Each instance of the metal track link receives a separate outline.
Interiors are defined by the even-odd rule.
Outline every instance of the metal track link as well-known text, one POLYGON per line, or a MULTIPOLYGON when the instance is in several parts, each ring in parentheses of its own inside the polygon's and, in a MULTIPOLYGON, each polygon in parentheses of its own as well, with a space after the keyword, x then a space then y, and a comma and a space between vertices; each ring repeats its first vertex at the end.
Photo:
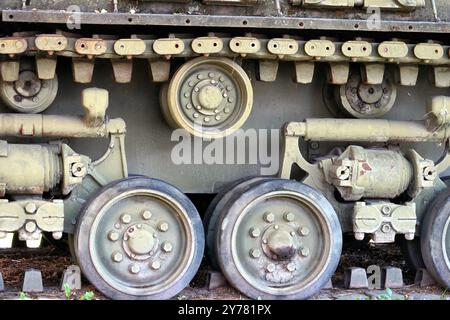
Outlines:
POLYGON ((385 64, 393 64, 398 66, 399 74, 399 83, 403 85, 415 85, 419 65, 428 65, 433 68, 434 84, 438 87, 450 87, 450 46, 432 41, 414 44, 396 40, 385 41, 380 43, 360 39, 343 42, 323 38, 308 40, 299 40, 285 36, 278 38, 264 38, 248 35, 241 37, 219 37, 212 34, 204 37, 190 38, 177 37, 172 34, 165 38, 153 38, 149 36, 134 36, 124 39, 113 39, 109 36, 94 35, 90 38, 83 38, 70 34, 29 34, 16 33, 9 37, 0 38, 0 58, 2 78, 6 81, 13 81, 17 79, 18 67, 13 65, 22 56, 35 56, 37 60, 38 74, 41 79, 53 78, 56 64, 55 56, 72 58, 74 66, 74 81, 87 83, 91 80, 95 58, 110 59, 112 63, 116 81, 125 83, 131 80, 132 58, 148 59, 151 67, 156 82, 167 81, 169 69, 166 64, 173 58, 191 58, 199 56, 220 56, 234 59, 239 57, 259 61, 260 81, 275 81, 278 61, 289 61, 294 63, 296 72, 296 83, 311 83, 314 72, 314 62, 328 63, 330 67, 330 84, 345 84, 348 79, 349 63, 360 63, 364 68, 366 83, 379 84, 384 73, 385 64), (166 75, 161 77, 161 71, 165 71, 166 75))

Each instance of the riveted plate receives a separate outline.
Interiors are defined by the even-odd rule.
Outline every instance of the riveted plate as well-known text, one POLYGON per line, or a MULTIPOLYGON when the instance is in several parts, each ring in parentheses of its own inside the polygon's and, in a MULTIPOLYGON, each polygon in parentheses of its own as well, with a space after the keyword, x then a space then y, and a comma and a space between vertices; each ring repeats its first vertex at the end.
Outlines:
POLYGON ((161 38, 163 39, 158 39, 154 41, 153 45, 153 49, 157 54, 164 55, 168 55, 181 54, 184 50, 184 43, 181 39, 175 38, 161 38))
POLYGON ((280 55, 288 55, 295 54, 298 50, 298 42, 292 39, 279 38, 275 38, 268 41, 267 48, 270 53, 280 55))
POLYGON ((75 43, 75 50, 78 54, 87 55, 100 55, 105 53, 107 48, 106 42, 100 39, 92 38, 79 38, 75 43))
POLYGON ((61 35, 53 34, 41 34, 43 35, 38 35, 35 40, 35 44, 36 46, 39 50, 48 51, 61 51, 65 49, 67 45, 67 38, 61 35))
POLYGON ((243 54, 249 54, 258 52, 260 49, 260 42, 257 38, 251 37, 235 37, 230 40, 229 46, 231 50, 232 51, 236 53, 243 54))
POLYGON ((442 58, 444 54, 444 50, 442 46, 438 44, 426 43, 422 43, 417 45, 414 49, 414 53, 417 58, 424 60, 434 60, 442 58))
POLYGON ((370 56, 372 52, 372 47, 370 43, 366 41, 347 41, 342 45, 342 49, 341 49, 344 56, 352 58, 357 58, 370 56))
POLYGON ((191 44, 191 48, 195 53, 204 54, 218 53, 219 52, 223 49, 223 42, 220 38, 216 37, 198 37, 193 40, 191 44))
POLYGON ((407 56, 409 50, 407 45, 403 42, 397 41, 386 41, 381 43, 380 43, 378 47, 378 52, 381 57, 389 59, 399 58, 403 58, 407 56))
POLYGON ((27 48, 27 43, 25 39, 17 37, 9 37, 7 38, 0 38, 0 54, 19 54, 25 52, 27 48))
POLYGON ((304 49, 307 55, 314 57, 327 57, 332 56, 335 52, 335 46, 333 42, 329 40, 311 40, 307 42, 306 41, 304 49))
POLYGON ((118 39, 114 44, 114 51, 119 55, 123 56, 127 56, 140 55, 144 53, 146 48, 146 45, 144 41, 140 39, 118 39))

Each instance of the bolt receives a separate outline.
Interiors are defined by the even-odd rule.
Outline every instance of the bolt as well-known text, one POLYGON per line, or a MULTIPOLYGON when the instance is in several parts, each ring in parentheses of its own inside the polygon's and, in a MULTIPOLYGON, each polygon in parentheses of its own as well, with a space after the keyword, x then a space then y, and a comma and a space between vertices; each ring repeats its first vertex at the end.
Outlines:
POLYGON ((227 98, 228 94, 227 93, 223 93, 222 97, 223 96, 225 98, 227 98))
POLYGON ((119 238, 119 233, 115 231, 110 231, 108 235, 109 240, 113 241, 117 241, 119 238))
POLYGON ((293 238, 296 234, 294 231, 291 231, 290 234, 293 238))
POLYGON ((37 226, 36 226, 35 222, 30 221, 25 224, 25 230, 29 233, 31 233, 35 231, 37 226))
POLYGON ((288 271, 292 272, 295 271, 296 268, 295 263, 291 262, 292 263, 288 263, 286 267, 288 271))
POLYGON ((309 235, 310 231, 307 227, 303 226, 304 227, 300 227, 298 231, 301 236, 305 236, 309 235))
POLYGON ((228 108, 224 108, 224 113, 229 113, 230 111, 230 109, 228 108))
POLYGON ((187 92, 185 92, 184 95, 185 98, 188 98, 189 97, 189 93, 187 92))
POLYGON ((225 80, 224 77, 220 76, 222 77, 219 77, 219 81, 222 82, 225 80))
POLYGON ((303 257, 307 257, 309 254, 309 249, 305 247, 306 248, 302 248, 300 252, 303 257))
POLYGON ((194 84, 192 81, 189 81, 188 84, 191 88, 194 84))
POLYGON ((273 263, 269 263, 266 267, 266 270, 271 273, 275 271, 275 265, 273 263))
POLYGON ((270 212, 266 212, 265 214, 264 212, 264 217, 263 217, 266 222, 271 223, 273 222, 275 218, 274 214, 270 212))
POLYGON ((211 72, 207 75, 211 78, 212 78, 216 75, 212 72, 211 72))
POLYGON ((120 229, 120 225, 121 224, 117 223, 113 226, 117 229, 120 229))
POLYGON ((218 122, 221 118, 220 115, 216 115, 215 118, 218 122))
POLYGON ((234 102, 233 101, 233 98, 229 97, 228 97, 227 101, 230 103, 234 102))
POLYGON ((160 269, 161 265, 159 261, 153 261, 151 264, 151 268, 154 270, 156 270, 160 269))
POLYGON ((278 230, 279 228, 278 224, 277 226, 276 224, 274 227, 275 230, 278 230))
POLYGON ((171 252, 173 248, 173 246, 170 242, 166 241, 161 245, 163 246, 161 246, 163 251, 167 253, 171 252))
POLYGON ((260 233, 260 232, 259 228, 255 227, 252 227, 249 232, 251 236, 251 237, 255 238, 259 237, 260 233))
POLYGON ((163 221, 164 222, 160 222, 158 225, 158 229, 163 232, 166 232, 167 231, 169 227, 168 223, 163 221))
POLYGON ((32 98, 32 101, 36 103, 39 101, 39 98, 35 96, 35 97, 32 98))
POLYGON ((194 107, 196 108, 194 109, 200 110, 203 108, 199 105, 198 105, 194 107))
POLYGON ((129 272, 133 274, 136 274, 140 272, 140 267, 138 265, 134 264, 130 264, 129 267, 129 272))
POLYGON ((197 88, 196 86, 194 89, 194 92, 198 92, 199 90, 198 86, 197 88))
POLYGON ((192 105, 191 104, 187 104, 186 107, 186 109, 191 109, 192 107, 192 105))
POLYGON ((263 239, 263 243, 266 244, 268 243, 268 240, 267 239, 263 239))
POLYGON ((319 143, 317 142, 311 142, 310 145, 311 149, 315 150, 319 148, 319 143))
POLYGON ((251 257, 256 259, 257 257, 258 259, 261 255, 261 251, 258 249, 251 249, 250 252, 251 257))
POLYGON ((117 251, 113 253, 112 256, 112 260, 115 262, 121 262, 123 260, 123 256, 119 251, 118 253, 117 251))
POLYGON ((202 74, 198 74, 197 77, 198 81, 199 80, 203 79, 203 75, 202 74))
POLYGON ((199 116, 199 114, 198 113, 194 113, 193 116, 194 118, 198 118, 199 116))
POLYGON ((391 228, 388 224, 384 224, 381 228, 381 230, 383 233, 387 233, 390 232, 391 228))
POLYGON ((289 222, 292 222, 293 221, 295 217, 293 213, 289 212, 286 212, 284 215, 284 219, 289 222))
POLYGON ((128 214, 123 214, 121 217, 121 219, 122 223, 127 224, 131 222, 131 216, 128 214))
POLYGON ((231 86, 226 86, 226 90, 229 91, 231 91, 232 87, 231 89, 231 86))
POLYGON ((210 83, 214 85, 215 83, 216 85, 216 81, 215 80, 211 80, 210 83))
POLYGON ((209 117, 205 117, 204 120, 205 122, 209 122, 210 120, 210 118, 209 117))
POLYGON ((391 211, 391 207, 388 205, 386 205, 382 207, 381 212, 382 210, 383 215, 389 215, 391 211))
POLYGON ((31 202, 27 203, 25 207, 25 211, 30 214, 34 213, 35 212, 37 208, 35 203, 31 202))

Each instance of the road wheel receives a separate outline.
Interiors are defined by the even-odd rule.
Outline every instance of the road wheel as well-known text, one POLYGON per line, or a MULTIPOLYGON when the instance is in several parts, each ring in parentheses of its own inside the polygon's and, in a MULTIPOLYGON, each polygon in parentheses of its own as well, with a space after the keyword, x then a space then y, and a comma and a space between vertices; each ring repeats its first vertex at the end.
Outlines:
POLYGON ((80 216, 75 235, 74 247, 77 260, 84 274, 92 284, 105 295, 114 299, 167 299, 174 296, 187 286, 198 270, 203 255, 204 241, 202 222, 196 209, 190 200, 180 191, 167 183, 154 179, 139 177, 133 177, 114 182, 101 189, 85 206, 80 216))

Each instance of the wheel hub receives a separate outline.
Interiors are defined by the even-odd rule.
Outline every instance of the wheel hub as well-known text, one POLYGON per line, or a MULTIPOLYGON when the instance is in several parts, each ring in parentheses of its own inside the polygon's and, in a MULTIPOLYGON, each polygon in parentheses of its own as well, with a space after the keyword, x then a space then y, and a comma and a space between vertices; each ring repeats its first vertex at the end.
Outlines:
POLYGON ((42 83, 35 73, 31 71, 24 71, 20 73, 18 80, 14 82, 14 87, 17 93, 24 97, 29 98, 37 95, 40 91, 42 87, 42 83))
POLYGON ((271 228, 267 229, 265 237, 263 239, 263 246, 264 251, 267 255, 273 259, 278 260, 288 260, 295 254, 296 250, 295 240, 289 232, 289 228, 282 226, 283 230, 280 230, 278 225, 275 225, 271 228))
POLYGON ((202 88, 199 91, 198 99, 201 106, 202 107, 209 110, 213 110, 219 107, 223 100, 222 94, 220 89, 218 87, 210 85, 207 85, 202 88))
POLYGON ((152 256, 156 252, 158 243, 158 237, 156 231, 152 227, 147 224, 134 224, 127 229, 124 234, 123 239, 123 247, 129 257, 138 260, 144 260, 152 256))

